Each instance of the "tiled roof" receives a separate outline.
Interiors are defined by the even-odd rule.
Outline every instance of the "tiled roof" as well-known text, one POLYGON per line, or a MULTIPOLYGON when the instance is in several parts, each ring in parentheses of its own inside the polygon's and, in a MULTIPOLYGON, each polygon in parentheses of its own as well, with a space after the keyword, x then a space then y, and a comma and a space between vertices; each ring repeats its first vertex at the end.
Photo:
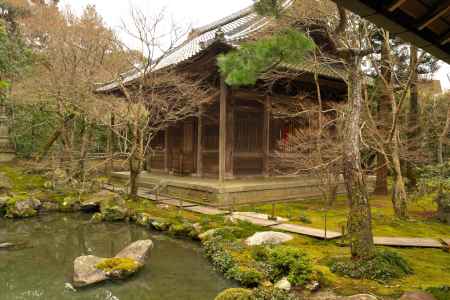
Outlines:
MULTIPOLYGON (((233 47, 239 47, 239 43, 249 38, 254 33, 258 32, 270 22, 270 19, 259 15, 254 11, 253 6, 250 6, 229 16, 207 25, 193 30, 192 37, 171 51, 159 61, 157 65, 152 67, 152 71, 156 71, 167 67, 176 65, 182 62, 186 61, 204 51, 212 42, 216 41, 219 35, 222 36, 223 42, 233 47)), ((122 80, 126 83, 133 81, 143 75, 143 71, 138 69, 122 75, 122 80)), ((118 82, 114 81, 97 89, 98 92, 107 92, 118 88, 118 82)), ((340 78, 330 70, 326 70, 323 75, 335 78, 340 78)), ((293 0, 286 0, 283 7, 287 8, 292 4, 293 0)), ((302 65, 308 64, 298 64, 294 69, 300 70, 302 65)), ((311 68, 307 67, 304 71, 308 72, 311 68)))

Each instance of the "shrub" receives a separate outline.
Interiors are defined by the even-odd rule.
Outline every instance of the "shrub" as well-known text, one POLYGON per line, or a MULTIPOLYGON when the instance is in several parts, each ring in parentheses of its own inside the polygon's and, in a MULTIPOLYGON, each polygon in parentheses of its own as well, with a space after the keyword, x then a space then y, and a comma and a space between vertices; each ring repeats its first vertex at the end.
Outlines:
POLYGON ((247 289, 239 288, 231 288, 226 290, 225 290, 218 295, 214 300, 255 300, 252 294, 252 291, 247 289))
POLYGON ((383 251, 379 251, 372 259, 366 260, 353 260, 347 259, 333 260, 330 265, 331 271, 340 275, 360 279, 369 279, 381 282, 387 282, 394 279, 403 277, 413 273, 413 272, 406 260, 397 253, 392 251, 385 250, 383 251))
POLYGON ((254 287, 258 286, 261 281, 263 280, 264 276, 261 272, 254 268, 243 266, 235 266, 228 270, 228 271, 225 275, 229 278, 237 281, 242 285, 246 287, 254 287))
POLYGON ((297 296, 293 294, 283 290, 275 288, 259 288, 253 290, 253 294, 254 300, 301 300, 297 296))
POLYGON ((299 249, 291 246, 276 246, 271 248, 267 247, 259 247, 254 250, 252 254, 255 259, 265 264, 268 270, 270 281, 275 282, 286 276, 287 276, 290 283, 294 285, 302 285, 310 281, 312 274, 312 266, 310 261, 306 254, 299 249))
POLYGON ((206 240, 203 244, 204 249, 206 257, 210 259, 214 267, 220 272, 225 274, 229 270, 234 267, 235 263, 233 257, 226 251, 221 242, 217 237, 213 238, 206 240))
POLYGON ((172 224, 169 229, 169 233, 174 236, 179 237, 189 237, 191 232, 193 229, 193 228, 192 224, 186 223, 175 223, 177 224, 172 224))
POLYGON ((446 285, 438 287, 431 287, 426 289, 427 292, 433 295, 436 299, 437 300, 446 300, 450 299, 450 286, 446 285))

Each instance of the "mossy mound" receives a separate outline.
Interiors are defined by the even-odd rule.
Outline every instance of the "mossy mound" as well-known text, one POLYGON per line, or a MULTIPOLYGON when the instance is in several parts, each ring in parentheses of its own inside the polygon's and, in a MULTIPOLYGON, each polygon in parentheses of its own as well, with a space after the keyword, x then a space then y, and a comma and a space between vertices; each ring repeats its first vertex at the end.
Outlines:
POLYGON ((128 258, 109 258, 102 261, 95 266, 97 269, 101 270, 111 277, 119 278, 123 278, 135 273, 140 267, 140 264, 136 261, 132 259, 128 258))
POLYGON ((65 212, 71 212, 78 211, 80 208, 80 201, 74 197, 70 196, 67 196, 66 198, 65 196, 59 204, 59 207, 60 211, 65 212))
POLYGON ((35 199, 27 194, 17 194, 7 198, 6 201, 5 216, 9 218, 25 218, 32 217, 37 215, 37 210, 41 205, 40 201, 35 199))
POLYGON ((347 258, 343 259, 335 259, 329 264, 331 271, 342 276, 358 279, 368 279, 380 282, 388 282, 394 279, 402 278, 413 273, 412 269, 404 258, 397 253, 392 251, 385 250, 377 252, 374 257, 368 260, 352 260, 347 258))
POLYGON ((214 300, 255 300, 257 299, 253 297, 253 295, 252 291, 248 289, 238 288, 232 288, 225 290, 218 295, 216 297, 214 300))
POLYGON ((436 299, 437 300, 446 300, 450 299, 450 285, 443 285, 445 286, 433 287, 427 288, 426 291, 427 292, 433 295, 436 299))

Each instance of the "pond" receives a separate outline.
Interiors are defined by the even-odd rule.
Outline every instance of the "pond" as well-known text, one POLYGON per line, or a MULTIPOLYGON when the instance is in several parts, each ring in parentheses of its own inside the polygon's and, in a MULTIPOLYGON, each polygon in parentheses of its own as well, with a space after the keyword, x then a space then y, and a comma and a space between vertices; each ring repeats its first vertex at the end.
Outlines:
POLYGON ((0 300, 38 299, 53 300, 77 299, 88 300, 92 299, 107 300, 191 300, 212 300, 220 291, 233 285, 217 273, 203 256, 199 245, 189 241, 173 239, 167 236, 150 231, 132 224, 114 223, 89 224, 89 215, 81 214, 48 214, 36 218, 21 220, 5 220, 0 218, 0 242, 25 243, 16 249, 0 250, 0 300), (65 283, 70 282, 72 277, 74 259, 78 256, 90 254, 102 257, 111 257, 133 241, 149 238, 153 240, 154 246, 146 265, 139 273, 123 282, 109 282, 75 292, 65 289, 65 283))

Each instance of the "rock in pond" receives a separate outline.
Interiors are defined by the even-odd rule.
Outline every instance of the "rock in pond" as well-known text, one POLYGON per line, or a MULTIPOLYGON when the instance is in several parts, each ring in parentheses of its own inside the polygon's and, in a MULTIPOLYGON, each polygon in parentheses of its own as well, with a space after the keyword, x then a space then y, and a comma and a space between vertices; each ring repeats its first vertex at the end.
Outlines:
POLYGON ((128 210, 127 208, 116 205, 113 206, 101 207, 101 211, 103 218, 103 220, 107 221, 111 221, 111 222, 124 220, 128 215, 128 210))
POLYGON ((58 203, 54 202, 46 201, 42 203, 42 210, 47 211, 57 211, 59 210, 59 206, 58 203))
POLYGON ((74 262, 74 270, 73 283, 75 287, 82 287, 90 285, 104 281, 108 279, 107 275, 104 271, 97 268, 96 266, 100 263, 106 259, 90 255, 85 256, 77 257, 74 262))
POLYGON ((150 250, 153 248, 153 242, 150 240, 140 240, 131 244, 122 250, 113 258, 103 258, 91 255, 77 257, 74 262, 74 268, 73 283, 75 287, 83 287, 101 282, 110 279, 122 279, 137 272, 140 268, 144 266, 145 262, 149 255, 150 250))
POLYGON ((246 239, 245 242, 248 246, 254 246, 266 244, 273 244, 271 245, 279 244, 292 240, 293 238, 291 235, 284 233, 272 231, 266 231, 264 232, 258 232, 246 239))
POLYGON ((148 257, 150 250, 153 249, 153 242, 150 240, 140 240, 131 244, 119 252, 115 257, 118 258, 127 258, 132 259, 138 262, 139 264, 144 265, 146 260, 148 257))
POLYGON ((436 300, 434 296, 428 293, 420 291, 416 291, 412 292, 406 292, 405 295, 404 293, 400 299, 401 300, 436 300))
POLYGON ((41 202, 29 196, 25 200, 17 197, 13 197, 7 200, 6 213, 6 217, 11 218, 23 218, 35 216, 37 213, 37 209, 41 208, 41 202))

